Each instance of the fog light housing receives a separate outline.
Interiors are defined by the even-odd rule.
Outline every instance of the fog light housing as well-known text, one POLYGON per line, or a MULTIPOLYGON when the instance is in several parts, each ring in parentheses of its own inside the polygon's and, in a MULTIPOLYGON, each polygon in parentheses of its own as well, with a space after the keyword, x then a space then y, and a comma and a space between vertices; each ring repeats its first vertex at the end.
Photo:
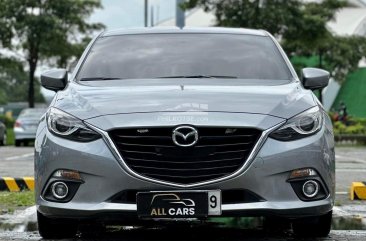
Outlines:
POLYGON ((52 184, 51 190, 53 195, 56 199, 63 199, 67 197, 68 193, 68 186, 63 182, 54 182, 56 183, 52 184))
POLYGON ((82 179, 80 173, 78 171, 68 170, 57 170, 53 175, 53 177, 59 178, 63 178, 76 180, 81 181, 82 179))
POLYGON ((308 198, 312 198, 316 196, 318 194, 319 190, 319 185, 316 181, 312 180, 311 180, 304 182, 302 189, 304 195, 308 198))
POLYGON ((297 169, 292 171, 289 178, 291 179, 298 178, 302 178, 306 177, 315 176, 317 175, 317 173, 314 169, 310 168, 304 168, 302 169, 297 169))

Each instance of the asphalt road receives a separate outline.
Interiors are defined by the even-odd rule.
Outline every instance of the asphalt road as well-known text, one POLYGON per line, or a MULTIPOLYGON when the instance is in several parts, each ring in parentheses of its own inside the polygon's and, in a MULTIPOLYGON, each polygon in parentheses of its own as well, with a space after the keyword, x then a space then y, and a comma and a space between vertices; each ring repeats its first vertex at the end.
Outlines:
MULTIPOLYGON (((293 240, 320 241, 365 241, 366 231, 339 231, 341 230, 332 231, 327 238, 300 238, 295 236, 290 233, 286 233, 266 232, 262 230, 252 230, 229 228, 201 228, 183 228, 153 229, 149 230, 143 229, 137 229, 117 231, 96 235, 91 234, 85 237, 81 237, 73 239, 64 239, 61 241, 68 241, 77 240, 81 241, 102 240, 110 241, 114 240, 129 241, 192 241, 196 240, 203 241, 255 241, 288 241, 293 240)), ((5 241, 19 241, 42 240, 36 232, 2 232, 0 235, 0 240, 5 241)))
POLYGON ((34 155, 34 147, 20 147, 6 146, 4 147, 0 147, 0 177, 17 177, 34 176, 34 161, 33 163, 34 155))

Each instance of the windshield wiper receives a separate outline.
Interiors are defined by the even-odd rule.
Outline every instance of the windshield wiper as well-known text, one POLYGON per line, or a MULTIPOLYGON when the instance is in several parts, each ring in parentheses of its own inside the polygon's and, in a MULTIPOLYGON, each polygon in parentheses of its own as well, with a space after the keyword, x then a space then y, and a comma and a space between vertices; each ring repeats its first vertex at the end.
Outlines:
POLYGON ((170 76, 156 77, 159 78, 230 78, 234 79, 238 77, 234 76, 221 76, 205 75, 184 75, 180 76, 170 76))
POLYGON ((119 80, 123 78, 113 77, 84 77, 86 78, 82 78, 78 81, 86 81, 101 80, 119 80))

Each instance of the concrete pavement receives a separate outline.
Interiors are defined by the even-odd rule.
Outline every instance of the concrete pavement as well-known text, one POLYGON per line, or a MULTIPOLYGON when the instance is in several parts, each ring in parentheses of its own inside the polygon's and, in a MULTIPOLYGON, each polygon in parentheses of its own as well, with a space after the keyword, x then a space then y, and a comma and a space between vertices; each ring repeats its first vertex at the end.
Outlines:
POLYGON ((34 176, 34 147, 20 147, 6 146, 4 147, 0 147, 0 177, 17 177, 34 176))

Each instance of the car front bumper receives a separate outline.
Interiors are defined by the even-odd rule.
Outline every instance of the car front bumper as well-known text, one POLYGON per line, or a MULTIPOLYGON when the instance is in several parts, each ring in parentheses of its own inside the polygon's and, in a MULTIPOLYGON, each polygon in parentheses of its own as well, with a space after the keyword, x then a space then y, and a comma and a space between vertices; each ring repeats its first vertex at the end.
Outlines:
POLYGON ((170 190, 216 190, 247 189, 265 199, 259 202, 222 204, 222 216, 257 216, 274 215, 292 218, 325 214, 333 208, 335 180, 334 149, 330 134, 325 127, 315 135, 297 141, 287 142, 282 142, 269 138, 265 142, 251 164, 237 176, 226 180, 189 188, 180 188, 140 179, 126 172, 104 140, 100 139, 89 143, 78 143, 57 137, 49 133, 43 122, 40 126, 36 141, 35 169, 37 206, 38 211, 49 217, 90 218, 96 216, 107 216, 113 214, 119 214, 121 218, 125 216, 137 216, 135 203, 113 203, 109 201, 114 195, 126 189, 163 191, 170 190), (53 173, 60 169, 76 170, 80 173, 83 181, 72 200, 66 203, 61 203, 44 200, 42 193, 53 173), (313 201, 301 201, 288 181, 291 171, 296 169, 309 167, 315 169, 323 181, 327 191, 327 197, 321 200, 313 201))

